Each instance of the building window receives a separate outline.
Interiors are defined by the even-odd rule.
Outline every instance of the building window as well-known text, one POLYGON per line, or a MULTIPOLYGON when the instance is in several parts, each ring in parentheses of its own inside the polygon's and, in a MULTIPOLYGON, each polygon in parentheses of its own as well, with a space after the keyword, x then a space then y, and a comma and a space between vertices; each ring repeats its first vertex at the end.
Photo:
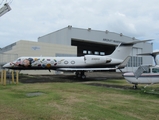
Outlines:
POLYGON ((142 57, 140 57, 132 56, 128 62, 127 66, 130 67, 138 67, 143 64, 142 59, 142 57))
POLYGON ((97 51, 94 52, 95 55, 99 55, 99 52, 97 51))
POLYGON ((87 54, 87 50, 83 50, 83 54, 87 54))

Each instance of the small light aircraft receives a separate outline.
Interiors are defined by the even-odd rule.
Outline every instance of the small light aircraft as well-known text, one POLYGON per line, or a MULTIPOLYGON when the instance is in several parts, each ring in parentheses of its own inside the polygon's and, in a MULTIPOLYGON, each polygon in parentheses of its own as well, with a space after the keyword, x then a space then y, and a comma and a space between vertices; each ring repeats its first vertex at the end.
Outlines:
POLYGON ((157 59, 157 57, 156 57, 159 53, 159 51, 155 51, 157 52, 148 53, 138 54, 139 55, 149 55, 153 57, 154 59, 155 65, 143 65, 139 66, 137 70, 134 73, 132 72, 129 73, 129 72, 123 74, 123 76, 129 83, 134 84, 133 88, 136 89, 137 89, 137 85, 140 84, 148 84, 145 87, 148 85, 153 85, 151 84, 159 83, 159 65, 157 59))
POLYGON ((76 72, 76 75, 77 77, 86 78, 85 74, 83 73, 86 71, 93 71, 112 70, 121 69, 125 67, 130 57, 131 56, 129 56, 133 46, 135 44, 143 42, 152 41, 150 40, 144 40, 142 41, 135 41, 127 43, 120 43, 118 46, 111 55, 102 56, 94 55, 86 55, 79 57, 20 57, 16 60, 12 62, 10 62, 4 65, 3 68, 18 70, 48 70, 65 71, 69 71, 76 72), (111 67, 111 66, 117 66, 112 68, 111 67))

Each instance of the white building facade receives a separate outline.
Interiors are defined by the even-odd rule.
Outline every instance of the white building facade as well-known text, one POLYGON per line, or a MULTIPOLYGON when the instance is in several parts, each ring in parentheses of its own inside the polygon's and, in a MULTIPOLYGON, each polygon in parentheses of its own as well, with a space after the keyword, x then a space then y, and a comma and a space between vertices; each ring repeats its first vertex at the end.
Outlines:
MULTIPOLYGON (((38 42, 48 43, 53 44, 65 45, 72 46, 76 46, 77 48, 77 56, 82 56, 86 54, 104 55, 108 55, 112 53, 115 50, 116 46, 123 42, 124 43, 131 42, 137 40, 139 40, 133 37, 129 37, 122 34, 123 33, 117 34, 119 33, 110 32, 107 30, 105 31, 93 30, 90 28, 87 29, 75 28, 71 26, 69 26, 59 30, 40 37, 38 38, 38 42)), ((131 53, 130 54, 131 58, 129 61, 127 67, 122 71, 135 71, 139 65, 144 64, 152 64, 153 62, 152 58, 149 56, 137 56, 137 54, 151 52, 153 51, 153 44, 151 43, 140 43, 134 45, 131 53)))

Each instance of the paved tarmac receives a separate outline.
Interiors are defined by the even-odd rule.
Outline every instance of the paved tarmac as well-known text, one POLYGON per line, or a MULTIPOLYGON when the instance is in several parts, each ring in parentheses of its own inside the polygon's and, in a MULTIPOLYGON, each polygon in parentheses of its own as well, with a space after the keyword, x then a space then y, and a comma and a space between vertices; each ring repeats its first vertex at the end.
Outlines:
POLYGON ((45 82, 75 82, 84 81, 99 80, 114 79, 123 79, 122 74, 123 73, 109 72, 85 72, 86 78, 87 79, 76 78, 75 74, 73 73, 55 74, 57 75, 20 75, 19 80, 20 82, 25 83, 30 83, 45 82))

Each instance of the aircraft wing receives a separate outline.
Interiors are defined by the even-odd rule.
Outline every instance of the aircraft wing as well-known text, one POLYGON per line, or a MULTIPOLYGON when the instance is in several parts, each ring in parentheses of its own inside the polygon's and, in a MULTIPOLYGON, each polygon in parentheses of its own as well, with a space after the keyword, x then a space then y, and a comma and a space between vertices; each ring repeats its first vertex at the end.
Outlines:
POLYGON ((109 70, 116 70, 116 68, 59 68, 55 70, 60 71, 96 71, 109 70))

